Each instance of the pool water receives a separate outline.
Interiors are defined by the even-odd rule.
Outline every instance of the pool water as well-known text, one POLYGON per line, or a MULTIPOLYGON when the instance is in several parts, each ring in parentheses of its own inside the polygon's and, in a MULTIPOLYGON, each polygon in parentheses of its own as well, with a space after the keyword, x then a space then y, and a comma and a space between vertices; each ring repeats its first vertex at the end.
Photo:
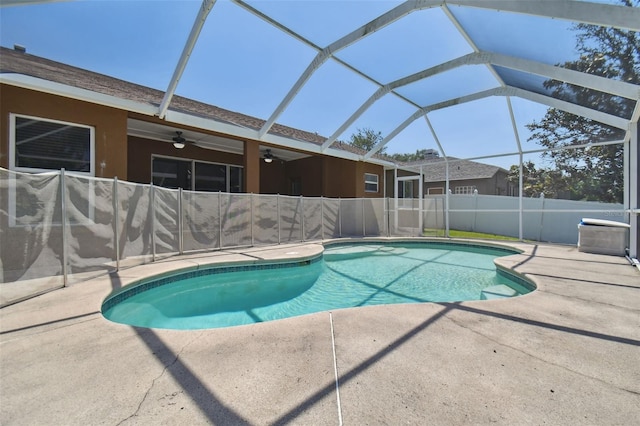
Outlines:
POLYGON ((493 259, 513 253, 501 249, 440 243, 422 243, 418 244, 358 244, 327 246, 323 256, 311 261, 282 265, 243 267, 231 272, 226 269, 212 269, 204 273, 165 278, 166 283, 138 291, 120 294, 121 300, 116 303, 108 299, 103 306, 103 316, 115 322, 144 327, 178 329, 199 329, 224 327, 268 321, 324 311, 369 305, 477 300, 496 293, 493 289, 508 289, 507 295, 519 295, 531 291, 533 287, 522 281, 497 271, 493 259))

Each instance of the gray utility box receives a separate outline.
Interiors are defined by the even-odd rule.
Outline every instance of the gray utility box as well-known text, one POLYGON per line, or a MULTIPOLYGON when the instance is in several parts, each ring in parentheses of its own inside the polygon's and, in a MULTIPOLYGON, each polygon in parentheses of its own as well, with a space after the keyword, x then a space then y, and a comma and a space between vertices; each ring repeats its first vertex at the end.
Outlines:
POLYGON ((630 225, 620 222, 583 218, 582 222, 578 225, 579 234, 578 239, 578 250, 582 252, 611 255, 624 256, 626 253, 627 243, 629 240, 629 231, 630 225))

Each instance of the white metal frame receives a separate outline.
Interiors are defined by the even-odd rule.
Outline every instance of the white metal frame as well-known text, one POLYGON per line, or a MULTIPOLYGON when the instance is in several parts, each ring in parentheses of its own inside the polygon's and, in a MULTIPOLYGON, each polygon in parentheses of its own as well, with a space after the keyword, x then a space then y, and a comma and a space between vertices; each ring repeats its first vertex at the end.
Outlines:
MULTIPOLYGON (((4 74, 0 76, 0 82, 86 100, 148 115, 156 115, 168 121, 259 140, 281 146, 356 160, 363 160, 390 167, 394 165, 373 156, 417 118, 424 116, 434 137, 435 132, 426 115, 431 111, 492 96, 506 96, 512 123, 514 119, 509 97, 515 96, 565 111, 625 130, 625 206, 629 212, 638 212, 638 117, 640 113, 640 87, 623 82, 607 79, 532 61, 489 52, 481 52, 464 27, 455 18, 451 11, 452 7, 469 7, 550 18, 640 32, 640 9, 576 0, 555 0, 549 3, 536 0, 408 0, 335 41, 324 47, 318 46, 281 23, 242 0, 231 0, 237 5, 315 50, 317 54, 259 130, 244 128, 169 110, 171 100, 208 16, 217 0, 203 0, 160 107, 156 108, 145 104, 127 101, 89 91, 19 75, 4 74), (475 52, 387 84, 380 83, 369 75, 336 57, 335 53, 413 12, 439 7, 475 52), (328 60, 333 60, 377 86, 378 90, 364 103, 320 146, 270 134, 269 130, 315 72, 328 60), (493 65, 501 66, 562 81, 634 100, 636 105, 633 117, 629 120, 504 84, 493 65), (398 87, 457 67, 477 63, 485 64, 496 79, 497 88, 450 99, 431 105, 419 105, 394 91, 398 87), (362 156, 331 148, 336 139, 369 108, 387 94, 392 94, 414 107, 416 111, 387 135, 371 150, 362 156)), ((635 219, 631 217, 632 253, 637 256, 637 213, 635 219)), ((7 0, 2 3, 2 7, 45 2, 41 0, 7 0)), ((523 152, 514 124, 515 138, 521 165, 523 152)), ((448 161, 440 141, 435 139, 446 161, 448 198, 448 161)))
POLYGON ((59 169, 46 169, 36 168, 20 167, 15 165, 16 141, 16 118, 23 118, 40 121, 66 125, 81 128, 85 128, 89 130, 90 168, 90 172, 74 171, 67 171, 68 174, 75 174, 85 176, 95 176, 95 129, 93 126, 47 118, 15 113, 9 113, 9 142, 8 147, 9 169, 14 171, 35 173, 39 173, 56 171, 59 169))

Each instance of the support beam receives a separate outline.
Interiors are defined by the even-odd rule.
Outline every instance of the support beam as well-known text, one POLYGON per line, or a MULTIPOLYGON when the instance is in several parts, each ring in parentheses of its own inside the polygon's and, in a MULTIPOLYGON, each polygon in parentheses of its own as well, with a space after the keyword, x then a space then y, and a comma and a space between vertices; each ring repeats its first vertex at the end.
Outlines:
POLYGON ((380 88, 366 101, 323 143, 321 149, 323 151, 332 145, 341 134, 350 126, 372 105, 378 100, 384 96, 390 91, 390 87, 388 85, 380 88))
POLYGON ((204 0, 201 6, 179 60, 165 94, 158 110, 158 117, 162 119, 164 118, 175 91, 197 41, 209 13, 217 0, 204 0))
POLYGON ((624 82, 538 62, 487 51, 480 51, 465 55, 394 81, 380 88, 347 119, 325 142, 322 147, 323 150, 332 145, 342 133, 376 102, 388 93, 392 92, 397 88, 408 85, 417 81, 467 65, 491 64, 553 79, 630 99, 640 99, 640 86, 624 82))
POLYGON ((531 92, 523 89, 516 88, 512 88, 514 91, 513 95, 525 99, 542 104, 571 113, 575 115, 580 116, 606 124, 619 129, 627 130, 630 122, 626 119, 588 108, 547 96, 531 92))
MULTIPOLYGON (((319 51, 317 55, 312 62, 280 103, 260 130, 260 137, 264 136, 270 129, 304 85, 317 69, 328 59, 337 52, 409 14, 414 11, 434 7, 438 7, 442 4, 442 0, 411 0, 405 2, 394 8, 332 43, 323 49, 319 51)), ((234 0, 235 3, 255 13, 254 9, 241 0, 234 0)), ((299 35, 297 38, 306 42, 309 46, 318 50, 317 46, 314 45, 299 35)), ((296 33, 282 25, 277 26, 291 35, 296 33)), ((257 15, 262 17, 272 24, 274 24, 274 20, 261 13, 257 15)), ((364 76, 371 79, 367 74, 359 72, 364 76)))
POLYGON ((445 232, 445 237, 449 237, 449 193, 448 195, 449 187, 449 160, 437 135, 429 119, 427 114, 425 114, 424 117, 435 141, 441 152, 445 163, 446 176, 445 177, 445 204, 444 208, 445 232))
POLYGON ((364 155, 364 160, 368 159, 377 152, 381 149, 391 140, 414 121, 425 114, 425 111, 421 110, 418 110, 408 118, 388 135, 381 141, 377 144, 369 151, 364 155))
POLYGON ((72 1, 70 0, 3 0, 0 4, 0 8, 15 6, 34 5, 41 4, 72 1))
POLYGON ((407 127, 414 121, 428 112, 435 110, 476 100, 495 95, 507 95, 509 91, 502 87, 498 87, 466 96, 449 100, 420 109, 415 112, 369 151, 362 157, 366 160, 370 158, 407 127))
POLYGON ((629 252, 630 257, 637 259, 640 255, 640 184, 639 186, 640 175, 638 171, 640 164, 640 123, 637 119, 635 122, 630 123, 630 127, 629 156, 629 177, 628 182, 624 182, 629 186, 625 189, 629 194, 630 218, 631 229, 630 230, 629 252))
MULTIPOLYGON (((619 129, 627 130, 629 125, 629 121, 623 118, 612 115, 540 94, 531 92, 523 89, 507 86, 490 89, 465 96, 451 99, 424 107, 421 111, 429 112, 493 96, 515 96, 567 112, 603 123, 619 129)), ((388 136, 383 142, 388 143, 388 136)), ((368 159, 371 155, 365 155, 368 159)), ((381 145, 378 150, 382 147, 381 145)))
POLYGON ((568 20, 574 22, 610 27, 634 31, 640 31, 640 8, 604 4, 574 0, 556 0, 552 1, 526 0, 446 0, 446 4, 453 6, 466 6, 505 12, 519 13, 555 19, 568 20))
POLYGON ((446 163, 447 160, 448 161, 446 152, 445 151, 437 135, 427 114, 425 114, 424 117, 427 124, 436 143, 446 163))
POLYGON ((513 88, 507 87, 498 87, 474 93, 464 96, 447 100, 426 106, 422 109, 429 112, 453 106, 478 100, 493 96, 507 96, 515 94, 513 88))
MULTIPOLYGON (((481 52, 479 48, 467 31, 450 10, 446 4, 441 8, 450 21, 461 35, 466 41, 475 53, 481 52)), ((485 65, 488 70, 494 77, 499 84, 504 87, 506 85, 502 78, 491 64, 485 62, 485 65)))
POLYGON ((340 135, 377 101, 387 94, 395 89, 429 77, 438 74, 451 70, 464 65, 477 64, 482 62, 485 56, 475 53, 471 53, 413 74, 394 81, 386 85, 381 87, 350 116, 327 140, 322 146, 323 150, 332 145, 340 135))
POLYGON ((284 111, 295 97, 317 69, 329 58, 330 54, 328 50, 324 50, 319 52, 295 83, 259 131, 259 138, 262 138, 271 128, 277 119, 284 111))
POLYGON ((522 147, 512 106, 510 98, 507 95, 506 99, 510 116, 510 117, 519 155, 519 201, 519 205, 518 209, 519 217, 518 221, 519 225, 519 240, 524 241, 523 230, 523 162, 523 158, 522 147))
POLYGON ((640 98, 640 86, 633 84, 581 72, 557 66, 553 66, 535 61, 524 59, 492 52, 483 52, 486 59, 489 63, 500 66, 561 81, 579 86, 630 99, 636 100, 640 98))

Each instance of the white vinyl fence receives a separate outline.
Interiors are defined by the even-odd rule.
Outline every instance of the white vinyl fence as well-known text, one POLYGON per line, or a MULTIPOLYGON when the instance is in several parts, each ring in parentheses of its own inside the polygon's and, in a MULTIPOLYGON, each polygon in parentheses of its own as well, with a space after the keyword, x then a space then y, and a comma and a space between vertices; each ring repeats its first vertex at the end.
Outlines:
MULTIPOLYGON (((523 212, 522 216, 523 238, 529 240, 565 244, 577 244, 578 238, 578 225, 584 217, 621 221, 625 220, 624 205, 618 204, 538 198, 523 198, 523 212)), ((511 197, 484 195, 455 195, 449 197, 450 219, 450 229, 454 229, 519 237, 519 197, 511 197)))

